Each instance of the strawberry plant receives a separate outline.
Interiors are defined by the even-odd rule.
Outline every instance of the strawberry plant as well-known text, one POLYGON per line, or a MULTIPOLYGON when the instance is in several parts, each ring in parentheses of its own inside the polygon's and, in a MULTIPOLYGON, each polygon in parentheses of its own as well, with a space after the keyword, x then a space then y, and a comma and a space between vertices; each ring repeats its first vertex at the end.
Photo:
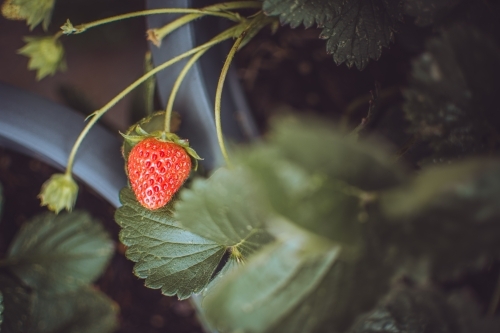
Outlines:
MULTIPOLYGON (((119 101, 137 87, 145 89, 144 117, 122 134, 124 167, 130 183, 119 192, 121 205, 115 214, 127 258, 135 263, 133 274, 144 280, 145 286, 182 299, 193 298, 205 327, 222 332, 335 332, 358 333, 381 332, 499 332, 500 282, 492 283, 483 297, 470 297, 478 288, 470 283, 474 276, 500 265, 500 143, 497 95, 500 90, 499 4, 464 0, 267 0, 224 2, 200 8, 161 8, 127 13, 76 26, 68 19, 54 36, 29 37, 20 53, 30 57, 29 68, 37 70, 39 80, 65 67, 63 42, 66 36, 80 34, 92 28, 134 17, 167 14, 180 15, 164 26, 150 29, 145 32, 152 49, 169 42, 165 38, 190 22, 210 15, 230 23, 207 41, 154 67, 149 61, 145 74, 91 115, 71 151, 64 174, 56 174, 45 183, 40 194, 41 202, 53 211, 72 210, 79 189, 71 173, 81 143, 97 121, 119 101), (244 146, 233 144, 226 148, 221 115, 223 87, 234 56, 257 35, 278 31, 281 25, 319 27, 319 37, 326 40, 326 49, 336 64, 366 70, 395 42, 414 49, 407 81, 397 99, 388 99, 394 92, 376 82, 370 96, 358 98, 334 121, 293 113, 271 117, 264 140, 244 146), (201 120, 212 123, 223 160, 215 170, 197 171, 198 162, 204 169, 204 153, 191 146, 190 139, 175 132, 184 115, 174 116, 175 100, 191 68, 215 45, 233 39, 214 91, 213 118, 201 120), (154 75, 180 61, 184 61, 167 94, 164 111, 154 112, 154 75), (351 114, 366 103, 367 109, 361 120, 351 114), (422 36, 420 45, 411 34, 422 36)), ((54 1, 7 0, 2 8, 5 17, 25 20, 32 27, 42 22, 47 29, 54 1)), ((13 266, 11 273, 30 288, 38 288, 37 274, 13 266)), ((18 305, 8 299, 12 281, 4 281, 2 291, 5 319, 18 305)), ((47 215, 56 221, 68 215, 47 215)))

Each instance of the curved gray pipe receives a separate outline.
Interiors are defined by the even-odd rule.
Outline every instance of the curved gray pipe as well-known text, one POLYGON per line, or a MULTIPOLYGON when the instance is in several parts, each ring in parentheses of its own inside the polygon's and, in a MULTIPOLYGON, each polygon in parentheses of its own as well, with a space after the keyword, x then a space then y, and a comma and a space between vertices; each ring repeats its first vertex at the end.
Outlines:
MULTIPOLYGON (((72 146, 85 124, 83 116, 72 110, 25 91, 0 82, 0 144, 40 159, 51 165, 60 169, 64 169, 72 146)), ((120 149, 121 142, 117 137, 97 124, 88 134, 81 146, 76 157, 73 171, 75 176, 92 188, 115 207, 120 206, 118 196, 119 190, 127 184, 120 149)))

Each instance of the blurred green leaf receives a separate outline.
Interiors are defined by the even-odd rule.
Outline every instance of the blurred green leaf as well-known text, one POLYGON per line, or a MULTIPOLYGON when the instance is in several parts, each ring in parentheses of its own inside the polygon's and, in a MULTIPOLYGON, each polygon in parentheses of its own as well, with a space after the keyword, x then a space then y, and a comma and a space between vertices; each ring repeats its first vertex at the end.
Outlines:
POLYGON ((64 49, 60 41, 52 36, 46 36, 42 37, 26 37, 23 39, 27 44, 17 52, 30 58, 28 65, 28 69, 37 71, 37 80, 41 80, 48 75, 53 75, 58 71, 63 71, 66 69, 66 65, 64 57, 64 49))
POLYGON ((329 178, 319 170, 311 172, 292 162, 282 156, 282 151, 273 147, 262 147, 247 151, 241 155, 241 162, 252 174, 255 180, 250 182, 260 185, 262 193, 257 196, 261 199, 265 199, 276 213, 283 216, 297 224, 318 234, 343 243, 355 243, 359 240, 360 232, 360 216, 362 212, 361 201, 358 194, 363 192, 358 189, 354 189, 344 182, 334 180, 329 178))
POLYGON ((426 26, 435 23, 435 21, 443 16, 459 3, 463 0, 404 0, 404 8, 405 14, 411 16, 415 17, 415 23, 420 26, 426 26))
POLYGON ((2 303, 3 309, 2 313, 3 319, 0 329, 4 333, 23 333, 28 332, 28 327, 30 324, 30 315, 32 311, 33 295, 30 291, 13 278, 5 274, 0 274, 0 289, 3 299, 2 303))
POLYGON ((357 142, 346 137, 342 137, 330 126, 308 119, 283 118, 278 121, 271 132, 269 144, 243 150, 238 157, 239 163, 249 170, 253 177, 252 183, 261 187, 262 196, 268 202, 275 212, 285 217, 291 221, 318 234, 344 244, 356 244, 361 236, 360 228, 368 216, 364 206, 374 197, 372 192, 395 186, 407 178, 405 172, 393 162, 390 154, 382 147, 362 141, 357 142))
POLYGON ((467 155, 482 153, 498 149, 497 129, 500 125, 497 96, 500 85, 500 49, 496 43, 473 27, 455 26, 444 31, 439 38, 430 39, 427 44, 427 51, 413 63, 413 69, 410 87, 405 93, 406 102, 404 107, 406 115, 411 124, 411 131, 429 142, 435 152, 434 158, 451 159, 467 155))
POLYGON ((118 308, 116 304, 104 294, 88 286, 84 286, 78 290, 60 295, 39 293, 35 299, 33 313, 31 317, 31 326, 30 331, 40 333, 104 333, 113 332, 117 325, 117 316, 118 308))
POLYGON ((138 277, 146 279, 145 286, 155 289, 161 288, 163 294, 171 296, 176 294, 181 299, 187 298, 193 293, 200 292, 208 283, 226 250, 224 246, 206 238, 182 229, 178 222, 172 216, 172 212, 170 206, 154 211, 147 210, 138 203, 132 191, 128 188, 124 188, 120 193, 120 199, 123 205, 115 212, 115 219, 122 228, 119 239, 128 247, 126 254, 129 259, 135 262, 134 272, 138 277))
POLYGON ((500 232, 500 161, 483 159, 430 168, 423 172, 408 185, 381 195, 381 208, 391 223, 386 227, 392 232, 392 240, 403 256, 408 254, 420 261, 418 265, 423 265, 436 275, 444 277, 459 273, 465 268, 480 267, 490 260, 500 257, 500 244, 497 239, 500 232))
POLYGON ((6 264, 27 286, 49 293, 61 293, 76 289, 95 280, 103 271, 113 253, 113 244, 99 222, 93 219, 86 212, 75 212, 56 215, 48 213, 37 216, 24 225, 11 244, 8 253, 6 264))
POLYGON ((342 135, 330 124, 323 121, 313 119, 288 117, 278 119, 275 123, 271 134, 270 143, 278 148, 286 158, 296 163, 309 172, 320 173, 330 178, 341 180, 364 191, 376 191, 389 188, 403 182, 407 177, 401 165, 396 164, 389 150, 385 147, 383 142, 372 139, 366 139, 357 141, 342 135))
POLYGON ((264 0, 263 9, 267 16, 279 16, 282 24, 290 24, 291 28, 296 28, 303 23, 307 29, 315 24, 322 25, 326 22, 331 20, 339 13, 344 0, 331 0, 316 2, 312 2, 305 0, 264 0))
POLYGON ((203 305, 211 322, 223 332, 241 331, 248 332, 278 332, 289 333, 312 332, 341 332, 350 326, 356 315, 373 307, 379 297, 386 292, 393 270, 374 256, 372 251, 361 251, 353 255, 350 249, 331 242, 300 229, 296 229, 286 237, 267 246, 249 258, 245 265, 237 267, 226 274, 206 296, 203 305))
POLYGON ((35 27, 40 23, 42 23, 44 30, 47 30, 51 19, 53 8, 55 4, 55 0, 11 0, 12 5, 17 6, 19 11, 19 16, 26 19, 27 23, 30 27, 31 31, 35 27))
POLYGON ((461 333, 492 333, 500 331, 500 321, 489 318, 481 318, 477 306, 472 299, 467 299, 460 295, 454 295, 449 298, 435 290, 399 287, 394 289, 369 313, 359 317, 348 333, 431 333, 438 332, 461 333))
POLYGON ((282 24, 289 24, 293 28, 297 27, 303 22, 306 28, 316 24, 324 29, 319 37, 327 40, 327 52, 332 53, 334 61, 338 64, 345 62, 348 67, 355 65, 361 70, 366 67, 370 59, 379 59, 383 47, 388 47, 393 38, 398 22, 402 20, 402 0, 352 0, 348 1, 340 0, 313 1, 301 0, 264 0, 263 9, 267 15, 279 16, 282 24))
POLYGON ((214 322, 214 326, 223 331, 233 331, 238 329, 247 332, 264 332, 275 325, 296 306, 316 287, 340 253, 340 247, 326 248, 324 252, 314 252, 305 250, 302 243, 290 240, 283 243, 277 242, 270 245, 251 258, 247 264, 227 275, 205 298, 203 305, 206 309, 208 318, 214 322))
POLYGON ((333 54, 334 61, 338 64, 345 62, 348 67, 355 65, 360 70, 364 69, 368 64, 370 59, 378 60, 382 53, 383 47, 388 47, 393 40, 394 31, 396 31, 398 22, 402 20, 402 0, 351 0, 344 2, 340 14, 332 20, 325 22, 320 38, 327 39, 327 52, 333 54))
POLYGON ((264 229, 264 223, 269 217, 267 206, 262 197, 252 185, 252 180, 243 170, 235 170, 219 169, 207 180, 198 179, 194 181, 191 189, 186 189, 181 192, 180 200, 175 206, 175 216, 183 228, 213 241, 227 248, 234 247, 246 257, 273 239, 264 229))

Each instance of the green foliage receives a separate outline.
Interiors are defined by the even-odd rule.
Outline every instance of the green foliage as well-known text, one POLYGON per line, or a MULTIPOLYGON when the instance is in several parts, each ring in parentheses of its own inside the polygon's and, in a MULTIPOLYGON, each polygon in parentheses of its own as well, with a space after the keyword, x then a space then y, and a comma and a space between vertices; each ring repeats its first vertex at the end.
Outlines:
POLYGON ((76 212, 71 214, 56 215, 48 213, 37 216, 25 224, 9 248, 6 264, 27 286, 45 291, 49 293, 59 293, 74 290, 93 281, 100 275, 107 264, 113 252, 113 244, 99 222, 92 219, 86 212, 76 212))
POLYGON ((269 245, 252 257, 246 265, 239 267, 226 275, 206 297, 203 304, 209 318, 222 332, 240 330, 247 332, 333 332, 342 331, 349 326, 357 313, 371 308, 379 297, 384 294, 388 287, 388 278, 392 271, 369 255, 368 250, 363 256, 353 258, 348 249, 301 230, 295 230, 293 237, 269 245))
POLYGON ((61 295, 38 293, 34 301, 34 310, 31 316, 31 331, 42 333, 82 333, 111 332, 115 329, 117 324, 116 319, 118 309, 114 302, 102 293, 87 286, 85 286, 77 290, 61 295))
POLYGON ((453 27, 443 32, 441 37, 432 39, 427 43, 427 52, 414 62, 410 89, 405 92, 406 101, 405 112, 411 123, 411 131, 429 141, 435 152, 434 159, 446 159, 459 157, 469 154, 478 154, 497 149, 498 142, 497 129, 500 124, 497 115, 498 107, 497 96, 500 85, 500 49, 495 42, 471 27, 453 27))
POLYGON ((263 4, 263 9, 267 15, 279 16, 282 24, 290 24, 291 28, 296 28, 303 23, 307 29, 315 24, 322 25, 326 22, 331 20, 340 13, 343 0, 334 0, 313 2, 302 0, 298 1, 294 0, 265 0, 263 4))
POLYGON ((175 216, 180 222, 182 227, 198 235, 202 235, 222 246, 239 252, 246 257, 270 241, 272 237, 264 230, 264 224, 269 218, 265 203, 252 186, 249 176, 242 171, 230 171, 226 169, 220 169, 208 180, 195 180, 190 190, 182 191, 181 199, 175 207, 175 216))
POLYGON ((405 172, 397 165, 391 162, 390 154, 382 147, 366 142, 358 143, 337 133, 329 125, 308 119, 283 118, 276 122, 268 145, 241 152, 241 163, 254 175, 255 182, 262 186, 261 194, 276 212, 303 227, 335 241, 355 243, 359 240, 361 223, 367 216, 363 205, 371 200, 371 192, 395 186, 405 180, 405 172))
MULTIPOLYGON (((439 303, 424 293, 421 300, 411 292, 409 296, 387 296, 391 303, 417 298, 399 312, 387 313, 373 307, 391 289, 391 281, 404 274, 419 285, 435 277, 448 279, 465 270, 483 267, 486 261, 500 257, 498 242, 500 212, 498 201, 500 194, 500 162, 491 159, 458 163, 426 170, 412 179, 387 150, 373 139, 356 141, 350 136, 343 136, 329 125, 309 119, 288 118, 276 120, 267 142, 244 148, 233 154, 235 167, 218 169, 209 179, 195 179, 190 189, 182 190, 177 201, 165 209, 149 211, 140 206, 129 189, 122 190, 121 199, 124 206, 117 211, 116 220, 122 226, 121 239, 129 248, 126 256, 137 262, 135 269, 137 275, 146 279, 146 285, 183 298, 203 290, 203 304, 209 322, 222 332, 347 332, 360 314, 373 310, 373 314, 358 322, 351 332, 368 332, 382 322, 404 331, 403 327, 411 327, 439 303), (225 251, 230 252, 229 260, 217 275, 212 276, 225 251)), ((473 327, 466 323, 448 322, 454 309, 446 303, 428 318, 430 325, 441 321, 445 327, 473 327)))
POLYGON ((40 23, 42 23, 44 30, 47 30, 51 19, 52 13, 53 8, 56 0, 11 0, 12 5, 17 6, 18 10, 18 15, 26 20, 31 30, 35 27, 40 23))
POLYGON ((393 333, 416 332, 440 332, 467 333, 471 332, 480 333, 491 333, 500 331, 500 321, 480 318, 479 312, 472 299, 467 299, 462 295, 454 295, 447 297, 436 290, 398 287, 392 290, 379 304, 375 309, 359 318, 349 333, 393 333))
POLYGON ((279 15, 282 24, 290 23, 291 27, 296 27, 303 23, 308 28, 315 23, 324 28, 319 38, 327 39, 327 52, 332 53, 334 61, 338 64, 345 62, 349 67, 356 65, 360 70, 366 67, 370 59, 379 59, 383 47, 388 47, 393 38, 398 22, 402 20, 402 0, 350 0, 346 1, 340 0, 332 0, 316 2, 303 0, 265 0, 263 6, 264 11, 269 15, 279 15))
MULTIPOLYGON (((500 206, 497 201, 500 196, 500 160, 473 160, 467 162, 431 168, 423 172, 408 185, 384 194, 381 199, 382 208, 391 223, 388 227, 392 233, 392 241, 399 250, 400 254, 414 259, 418 264, 418 269, 428 270, 422 278, 427 279, 433 276, 448 277, 461 273, 465 268, 480 268, 490 260, 500 258, 500 245, 497 238, 500 233, 500 206)), ((412 267, 410 274, 423 274, 413 269, 417 267, 412 267)))
POLYGON ((2 326, 0 328, 1 332, 16 333, 20 333, 29 332, 29 322, 30 314, 33 310, 32 301, 33 303, 33 297, 27 288, 19 284, 17 280, 6 274, 0 274, 0 291, 3 297, 3 305, 4 309, 2 314, 3 316, 2 326))
MULTIPOLYGON (((134 268, 134 272, 137 276, 146 279, 145 284, 151 288, 161 288, 163 293, 167 295, 176 295, 182 300, 194 293, 200 292, 209 282, 212 274, 218 266, 223 255, 228 247, 227 242, 221 241, 225 237, 210 239, 210 235, 202 236, 183 229, 179 223, 172 216, 171 206, 155 211, 149 211, 138 203, 130 189, 126 188, 121 191, 120 198, 123 206, 118 209, 115 215, 115 219, 122 228, 120 235, 121 241, 129 247, 126 254, 129 259, 137 263, 134 268)), ((207 222, 207 216, 201 216, 200 224, 207 222)), ((241 242, 246 249, 246 242, 237 238, 236 243, 241 242)), ((252 232, 252 228, 247 229, 245 223, 245 229, 247 234, 252 232)), ((262 238, 255 235, 255 239, 262 238)))
POLYGON ((315 244, 309 244, 305 251, 301 240, 288 240, 284 243, 276 242, 262 250, 247 264, 229 274, 206 298, 203 305, 207 310, 207 314, 214 322, 216 327, 222 331, 230 331, 235 328, 250 332, 263 332, 276 325, 288 314, 302 302, 304 298, 316 288, 340 254, 340 248, 334 246, 329 250, 327 246, 322 253, 315 244))
POLYGON ((82 287, 76 290, 61 294, 48 293, 43 290, 31 289, 24 286, 20 281, 2 273, 0 277, 0 289, 4 297, 4 320, 1 327, 2 332, 17 333, 35 332, 40 333, 101 333, 112 332, 116 326, 117 306, 110 299, 100 292, 87 286, 82 287))
POLYGON ((40 333, 104 333, 113 331, 116 325, 117 307, 108 297, 87 285, 101 274, 112 253, 113 247, 111 242, 101 225, 84 212, 75 212, 56 216, 50 213, 39 215, 24 225, 12 242, 6 258, 0 262, 2 269, 0 273, 1 317, 0 323, 2 332, 17 333, 35 332, 40 333))
POLYGON ((47 36, 43 37, 25 37, 24 40, 27 44, 25 46, 18 50, 18 53, 26 56, 30 58, 28 65, 29 70, 37 70, 37 80, 41 80, 48 75, 53 75, 58 71, 64 71, 66 68, 66 64, 64 58, 64 49, 60 41, 52 36, 47 36))
POLYGON ((375 138, 369 138, 362 141, 358 141, 337 131, 331 124, 313 119, 300 119, 289 117, 275 121, 269 143, 279 149, 285 158, 303 168, 308 173, 319 173, 330 179, 338 179, 364 191, 373 191, 385 189, 401 184, 406 178, 405 170, 393 161, 390 150, 375 138))

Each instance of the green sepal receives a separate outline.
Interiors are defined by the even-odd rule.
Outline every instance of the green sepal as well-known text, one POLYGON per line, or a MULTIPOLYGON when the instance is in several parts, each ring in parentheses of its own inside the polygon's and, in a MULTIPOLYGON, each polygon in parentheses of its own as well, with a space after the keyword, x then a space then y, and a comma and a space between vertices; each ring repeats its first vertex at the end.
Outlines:
POLYGON ((125 139, 122 147, 122 151, 125 161, 128 161, 128 156, 133 147, 140 142, 147 138, 154 138, 163 142, 172 142, 182 147, 188 154, 191 157, 193 165, 193 170, 196 171, 198 167, 198 161, 203 159, 198 155, 194 149, 189 146, 189 141, 186 139, 181 139, 177 134, 166 132, 163 129, 165 111, 160 111, 144 118, 137 123, 133 125, 124 133, 120 133, 123 138, 125 139))
POLYGON ((63 31, 61 32, 66 35, 77 34, 81 33, 86 30, 86 28, 82 28, 79 26, 74 26, 68 18, 67 21, 59 28, 63 31))
POLYGON ((35 37, 31 36, 23 39, 26 44, 22 48, 18 50, 18 54, 24 55, 30 59, 28 63, 28 69, 37 71, 36 77, 38 81, 49 75, 53 75, 58 71, 62 71, 66 70, 66 64, 64 56, 64 49, 59 39, 49 36, 35 37))
POLYGON ((54 211, 57 215, 63 208, 70 212, 71 212, 75 204, 78 193, 78 185, 73 179, 71 175, 58 173, 51 176, 52 177, 42 185, 41 191, 38 197, 41 199, 41 206, 48 206, 48 210, 54 211))

